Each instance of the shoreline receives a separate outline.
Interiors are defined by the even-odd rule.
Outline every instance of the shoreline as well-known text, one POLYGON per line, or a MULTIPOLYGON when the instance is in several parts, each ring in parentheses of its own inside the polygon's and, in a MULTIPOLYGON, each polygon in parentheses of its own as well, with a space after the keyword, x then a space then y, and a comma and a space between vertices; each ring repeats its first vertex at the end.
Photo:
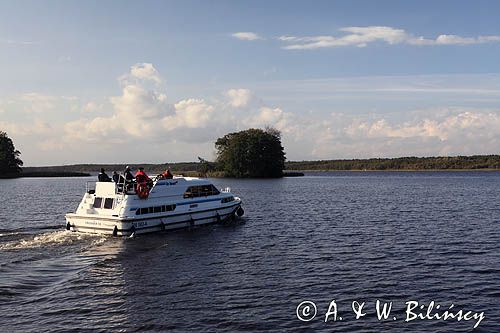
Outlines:
POLYGON ((500 169, 485 168, 483 169, 387 169, 383 170, 371 169, 348 169, 344 170, 338 169, 321 169, 313 170, 315 169, 299 170, 285 170, 292 172, 461 172, 482 171, 491 172, 500 171, 500 169))
POLYGON ((28 178, 51 178, 74 177, 86 177, 93 176, 89 173, 85 172, 71 172, 49 171, 41 171, 39 172, 23 172, 19 174, 13 175, 9 175, 1 176, 0 179, 7 179, 28 178))
MULTIPOLYGON (((325 172, 338 173, 343 172, 360 173, 404 172, 404 173, 419 172, 427 173, 428 172, 451 172, 455 173, 464 172, 500 172, 500 169, 483 169, 394 169, 378 170, 368 169, 364 170, 358 169, 341 170, 337 169, 301 170, 284 170, 282 178, 291 178, 307 176, 305 173, 327 173, 325 172)), ((43 172, 28 172, 24 174, 6 176, 0 177, 0 179, 36 178, 53 178, 76 177, 92 177, 96 175, 88 172, 61 172, 55 171, 53 172, 45 171, 43 172)), ((225 177, 217 173, 212 173, 204 174, 194 171, 176 171, 175 175, 182 175, 188 177, 213 178, 232 178, 230 177, 225 177)), ((151 173, 154 174, 155 170, 151 173)))

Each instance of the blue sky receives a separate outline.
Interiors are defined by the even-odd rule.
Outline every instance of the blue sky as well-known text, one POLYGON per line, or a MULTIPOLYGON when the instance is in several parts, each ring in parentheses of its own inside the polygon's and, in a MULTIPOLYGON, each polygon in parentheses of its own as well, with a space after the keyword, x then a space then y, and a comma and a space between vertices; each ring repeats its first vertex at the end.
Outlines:
POLYGON ((500 2, 490 1, 200 1, 0 1, 0 130, 5 130, 13 138, 27 166, 87 162, 144 162, 193 161, 198 155, 213 159, 213 141, 229 131, 271 125, 281 129, 288 158, 292 160, 373 157, 417 156, 499 153, 500 139, 500 25, 498 18, 500 2), (116 152, 128 148, 132 157, 116 152))

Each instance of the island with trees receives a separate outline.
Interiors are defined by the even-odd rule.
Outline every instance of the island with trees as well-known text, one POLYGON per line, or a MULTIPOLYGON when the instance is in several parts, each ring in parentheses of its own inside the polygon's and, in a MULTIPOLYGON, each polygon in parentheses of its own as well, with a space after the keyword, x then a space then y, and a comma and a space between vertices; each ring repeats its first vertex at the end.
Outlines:
POLYGON ((285 153, 282 145, 280 132, 272 128, 266 128, 265 130, 257 129, 250 129, 243 131, 228 134, 223 137, 218 139, 215 144, 217 155, 215 166, 218 170, 223 172, 225 176, 239 178, 273 178, 282 177, 285 166, 285 153))

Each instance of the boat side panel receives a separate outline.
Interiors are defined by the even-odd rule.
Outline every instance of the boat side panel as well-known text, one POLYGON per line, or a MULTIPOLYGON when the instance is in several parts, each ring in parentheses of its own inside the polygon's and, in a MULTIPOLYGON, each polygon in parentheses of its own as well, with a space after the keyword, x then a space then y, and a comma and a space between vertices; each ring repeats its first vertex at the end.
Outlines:
POLYGON ((139 234, 171 229, 190 227, 206 224, 215 223, 230 218, 240 206, 239 202, 230 206, 222 207, 201 211, 193 211, 182 214, 159 217, 154 217, 129 221, 106 219, 101 219, 96 216, 79 216, 75 214, 67 214, 66 218, 72 231, 78 231, 102 234, 112 234, 116 226, 118 235, 129 235, 134 231, 139 234))

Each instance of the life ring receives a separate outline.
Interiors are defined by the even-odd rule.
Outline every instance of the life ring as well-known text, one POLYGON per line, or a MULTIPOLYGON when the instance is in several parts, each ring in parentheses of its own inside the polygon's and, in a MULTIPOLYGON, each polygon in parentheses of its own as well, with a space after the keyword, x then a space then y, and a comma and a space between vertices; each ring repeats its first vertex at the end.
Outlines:
POLYGON ((149 189, 146 183, 146 182, 142 183, 138 183, 137 185, 136 192, 139 198, 143 199, 147 199, 149 195, 149 189))

